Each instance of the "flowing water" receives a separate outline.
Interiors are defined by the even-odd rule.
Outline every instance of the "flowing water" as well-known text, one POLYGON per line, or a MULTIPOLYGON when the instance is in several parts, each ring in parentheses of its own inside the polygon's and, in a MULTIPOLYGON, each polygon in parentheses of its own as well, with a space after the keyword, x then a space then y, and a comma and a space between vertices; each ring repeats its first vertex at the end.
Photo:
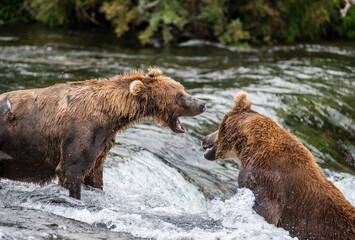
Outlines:
POLYGON ((167 74, 184 85, 188 93, 207 101, 208 109, 204 114, 191 118, 182 118, 187 134, 176 134, 151 122, 142 122, 118 135, 115 146, 107 157, 104 170, 104 191, 82 187, 82 201, 69 198, 67 190, 61 188, 54 182, 43 187, 28 183, 22 183, 1 179, 0 200, 2 204, 39 209, 115 231, 129 233, 137 237, 166 239, 291 239, 287 231, 269 224, 252 210, 254 195, 247 189, 237 189, 238 163, 232 160, 211 162, 204 159, 201 143, 204 136, 216 130, 225 113, 232 108, 234 95, 241 89, 247 92, 255 110, 274 119, 277 123, 297 136, 311 151, 327 176, 343 193, 350 202, 355 206, 355 193, 353 189, 355 182, 355 93, 355 43, 309 44, 286 46, 261 47, 250 50, 244 50, 198 41, 189 41, 172 48, 142 48, 129 41, 117 41, 111 33, 96 30, 78 31, 53 31, 34 25, 0 27, 0 93, 20 89, 44 87, 59 83, 97 78, 108 78, 120 73, 151 66, 158 66, 167 74))

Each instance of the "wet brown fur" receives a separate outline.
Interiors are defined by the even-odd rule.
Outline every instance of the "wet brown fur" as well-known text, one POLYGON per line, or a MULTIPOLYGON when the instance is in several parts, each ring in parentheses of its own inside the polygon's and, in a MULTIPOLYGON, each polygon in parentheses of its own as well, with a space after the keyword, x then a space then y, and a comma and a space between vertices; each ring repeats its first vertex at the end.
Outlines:
POLYGON ((6 178, 37 183, 42 185, 49 182, 58 175, 59 184, 68 189, 71 197, 80 198, 80 182, 102 189, 102 173, 104 161, 109 151, 114 145, 116 134, 145 119, 153 119, 164 126, 172 126, 172 119, 181 116, 192 116, 202 113, 197 109, 200 101, 188 95, 181 84, 162 74, 158 68, 150 68, 147 74, 142 71, 135 71, 104 80, 90 80, 57 85, 40 89, 21 90, 0 94, 0 178, 6 178), (134 81, 139 82, 140 89, 129 85, 134 81), (181 104, 176 103, 176 95, 182 96, 181 104))
POLYGON ((204 141, 205 148, 213 146, 211 150, 206 152, 205 157, 210 160, 227 158, 233 155, 241 161, 241 167, 238 179, 239 187, 245 187, 251 189, 256 197, 253 209, 271 223, 288 230, 292 236, 301 239, 333 239, 346 240, 355 239, 355 208, 348 202, 340 191, 331 182, 326 179, 309 150, 289 132, 283 129, 269 118, 250 109, 251 105, 244 92, 239 92, 235 98, 235 107, 226 114, 219 127, 218 131, 206 137, 204 141))

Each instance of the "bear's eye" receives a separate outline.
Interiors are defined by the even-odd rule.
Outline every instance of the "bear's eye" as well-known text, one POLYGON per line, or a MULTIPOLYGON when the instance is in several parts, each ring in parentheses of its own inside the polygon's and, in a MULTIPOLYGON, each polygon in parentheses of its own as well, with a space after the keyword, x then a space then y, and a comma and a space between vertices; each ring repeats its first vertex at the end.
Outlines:
POLYGON ((175 104, 182 104, 183 100, 183 94, 179 93, 177 93, 175 99, 175 104))

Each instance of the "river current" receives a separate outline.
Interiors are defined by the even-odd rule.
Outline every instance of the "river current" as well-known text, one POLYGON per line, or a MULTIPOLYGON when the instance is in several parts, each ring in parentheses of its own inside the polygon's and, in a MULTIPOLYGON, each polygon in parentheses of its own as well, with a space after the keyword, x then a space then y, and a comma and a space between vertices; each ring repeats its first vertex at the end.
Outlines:
MULTIPOLYGON (((334 183, 351 203, 355 206, 354 177, 355 165, 355 43, 330 43, 261 47, 245 50, 194 40, 169 48, 146 48, 138 47, 128 41, 118 41, 109 33, 86 31, 49 30, 36 25, 0 27, 0 93, 14 90, 49 86, 58 83, 96 78, 107 78, 140 68, 145 70, 150 66, 158 66, 167 75, 182 83, 190 94, 207 101, 207 111, 199 116, 181 119, 187 131, 185 134, 176 134, 149 121, 140 123, 117 135, 116 144, 107 157, 104 169, 104 191, 82 187, 82 200, 75 200, 68 197, 68 191, 59 187, 55 181, 42 187, 29 183, 1 179, 0 200, 2 204, 42 210, 119 232, 126 232, 138 237, 162 239, 292 239, 287 231, 269 224, 252 210, 254 196, 249 189, 237 189, 238 162, 232 160, 211 162, 204 159, 201 144, 203 137, 216 130, 225 113, 233 107, 233 97, 240 89, 247 92, 255 110, 271 118, 296 136, 312 152, 328 179, 334 183)), ((0 232, 0 237, 7 237, 0 232)))

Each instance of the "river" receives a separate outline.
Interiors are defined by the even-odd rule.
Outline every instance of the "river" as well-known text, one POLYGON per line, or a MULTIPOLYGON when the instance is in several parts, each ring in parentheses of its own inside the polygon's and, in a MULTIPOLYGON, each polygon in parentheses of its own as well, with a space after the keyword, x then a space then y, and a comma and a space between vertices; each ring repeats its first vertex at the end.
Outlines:
MULTIPOLYGON (((84 222, 116 232, 124 232, 136 237, 164 239, 292 239, 287 231, 269 224, 252 210, 254 195, 247 189, 237 189, 238 163, 232 160, 211 162, 204 159, 201 144, 203 137, 216 130, 225 113, 232 108, 234 95, 241 89, 247 92, 255 110, 271 118, 296 136, 314 155, 326 176, 337 186, 351 203, 355 206, 355 194, 353 190, 355 176, 355 42, 324 43, 258 47, 246 50, 195 40, 191 40, 170 48, 143 48, 129 40, 117 40, 110 31, 92 29, 84 31, 74 30, 50 30, 38 25, 0 26, 0 93, 20 89, 44 87, 59 83, 97 78, 107 78, 136 69, 146 69, 150 66, 158 66, 166 74, 184 85, 187 92, 207 102, 207 111, 199 116, 181 119, 187 131, 185 134, 176 134, 149 121, 140 123, 118 135, 116 144, 107 157, 104 170, 104 191, 83 187, 81 201, 69 198, 67 190, 60 188, 55 182, 42 186, 1 179, 0 203, 9 206, 36 209, 84 222)), ((8 239, 17 238, 10 232, 2 233, 0 229, 0 238, 8 239)))

